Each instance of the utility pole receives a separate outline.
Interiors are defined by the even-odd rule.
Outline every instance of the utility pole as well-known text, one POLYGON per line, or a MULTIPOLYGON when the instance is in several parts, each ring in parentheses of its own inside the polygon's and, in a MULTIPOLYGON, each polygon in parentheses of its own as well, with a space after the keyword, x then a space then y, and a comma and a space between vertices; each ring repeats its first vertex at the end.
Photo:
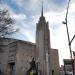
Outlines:
MULTIPOLYGON (((72 66, 73 74, 74 75, 74 66, 72 57, 71 44, 69 34, 68 25, 67 24, 68 12, 70 1, 70 0, 69 1, 68 3, 66 15, 65 22, 62 23, 66 25, 66 27, 67 33, 69 46, 70 53, 70 57, 72 62, 72 66)), ((74 37, 75 37, 75 36, 74 35, 74 37)))

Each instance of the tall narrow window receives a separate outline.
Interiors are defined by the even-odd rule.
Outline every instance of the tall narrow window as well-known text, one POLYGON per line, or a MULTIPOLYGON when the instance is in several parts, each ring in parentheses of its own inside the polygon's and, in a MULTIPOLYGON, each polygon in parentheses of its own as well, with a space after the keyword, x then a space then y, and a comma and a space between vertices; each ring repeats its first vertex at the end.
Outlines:
POLYGON ((9 62, 9 67, 11 75, 14 71, 14 68, 15 64, 16 63, 12 62, 10 64, 9 62))
POLYGON ((52 70, 52 75, 54 75, 54 70, 52 70))

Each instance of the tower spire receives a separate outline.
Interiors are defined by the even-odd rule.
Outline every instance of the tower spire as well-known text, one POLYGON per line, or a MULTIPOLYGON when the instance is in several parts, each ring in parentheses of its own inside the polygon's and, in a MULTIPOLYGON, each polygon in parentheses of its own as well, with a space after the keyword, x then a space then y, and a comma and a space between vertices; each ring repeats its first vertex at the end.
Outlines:
POLYGON ((43 0, 42 1, 42 8, 41 15, 43 18, 43 0))

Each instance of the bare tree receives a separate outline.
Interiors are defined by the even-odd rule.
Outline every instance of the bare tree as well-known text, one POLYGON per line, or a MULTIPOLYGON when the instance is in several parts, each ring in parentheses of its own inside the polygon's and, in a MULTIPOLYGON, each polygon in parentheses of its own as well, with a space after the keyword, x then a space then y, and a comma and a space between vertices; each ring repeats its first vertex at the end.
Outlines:
POLYGON ((10 16, 9 15, 8 11, 6 10, 1 10, 0 13, 0 37, 5 37, 7 35, 11 34, 17 30, 15 29, 14 28, 14 22, 10 16))

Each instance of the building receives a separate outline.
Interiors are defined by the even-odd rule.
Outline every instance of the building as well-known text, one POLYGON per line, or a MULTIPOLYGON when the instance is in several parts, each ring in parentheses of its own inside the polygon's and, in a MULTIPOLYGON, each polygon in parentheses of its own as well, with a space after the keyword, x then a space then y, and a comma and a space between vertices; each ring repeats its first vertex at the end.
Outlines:
POLYGON ((65 74, 69 74, 72 75, 74 73, 75 75, 75 64, 74 59, 66 59, 62 60, 64 61, 64 70, 65 74))
POLYGON ((0 69, 3 74, 4 72, 4 75, 25 75, 30 66, 29 62, 31 61, 33 57, 34 57, 37 62, 38 60, 39 65, 38 63, 38 68, 41 72, 41 75, 59 75, 59 63, 58 50, 56 49, 52 49, 51 47, 50 38, 50 34, 49 29, 48 22, 46 22, 45 17, 43 15, 43 6, 42 8, 41 16, 40 18, 38 24, 37 22, 36 31, 36 43, 32 43, 27 41, 18 40, 7 38, 0 38, 0 60, 1 58, 0 63, 0 69))
POLYGON ((65 75, 64 69, 64 65, 61 65, 60 70, 60 75, 65 75))
POLYGON ((69 75, 73 75, 73 69, 74 71, 74 75, 75 73, 75 63, 73 58, 73 60, 69 59, 63 59, 64 65, 63 64, 60 68, 60 75, 64 75, 68 74, 69 75))

